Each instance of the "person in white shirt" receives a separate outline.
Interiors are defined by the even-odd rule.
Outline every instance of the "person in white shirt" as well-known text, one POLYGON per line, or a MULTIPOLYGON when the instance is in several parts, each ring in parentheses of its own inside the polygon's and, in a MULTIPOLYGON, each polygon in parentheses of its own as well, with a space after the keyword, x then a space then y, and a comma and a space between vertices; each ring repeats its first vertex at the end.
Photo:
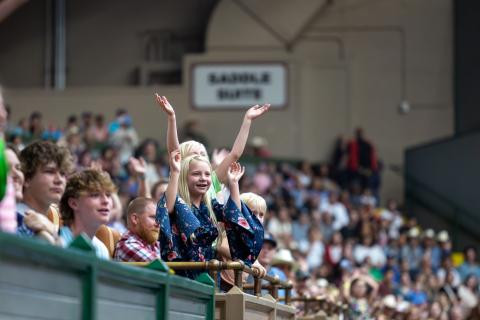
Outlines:
POLYGON ((329 199, 328 203, 322 203, 320 206, 320 211, 329 213, 334 219, 332 226, 336 232, 349 223, 349 218, 347 210, 343 204, 339 201, 339 197, 337 192, 333 191, 329 195, 329 199))

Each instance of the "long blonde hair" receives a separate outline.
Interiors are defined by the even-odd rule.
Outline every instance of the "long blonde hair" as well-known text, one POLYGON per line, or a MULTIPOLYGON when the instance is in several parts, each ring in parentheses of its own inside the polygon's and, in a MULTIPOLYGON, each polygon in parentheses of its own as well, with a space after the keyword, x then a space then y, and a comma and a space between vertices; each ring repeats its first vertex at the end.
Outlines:
MULTIPOLYGON (((178 186, 178 192, 181 198, 191 207, 192 205, 189 188, 188 187, 188 175, 190 168, 190 164, 195 161, 199 161, 207 163, 211 173, 212 171, 211 165, 209 161, 206 157, 195 154, 186 157, 186 158, 181 161, 181 165, 179 181, 178 186)), ((213 223, 218 227, 218 222, 212 208, 211 201, 212 200, 208 192, 206 192, 203 197, 202 201, 204 202, 208 209, 209 215, 213 223)))

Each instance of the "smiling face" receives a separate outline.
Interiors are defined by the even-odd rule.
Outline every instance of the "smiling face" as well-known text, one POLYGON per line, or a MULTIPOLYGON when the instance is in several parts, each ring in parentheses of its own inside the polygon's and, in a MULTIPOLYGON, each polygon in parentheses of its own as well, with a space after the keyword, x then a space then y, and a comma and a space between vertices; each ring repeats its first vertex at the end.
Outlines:
POLYGON ((190 163, 189 169, 187 177, 187 183, 189 192, 192 199, 199 198, 203 197, 206 193, 210 187, 211 183, 211 171, 210 166, 207 162, 197 159, 193 159, 190 163))
POLYGON ((73 211, 75 220, 81 221, 83 226, 90 226, 97 229, 100 225, 108 223, 113 205, 113 201, 110 193, 102 191, 92 191, 90 192, 84 192, 77 198, 69 198, 69 204, 73 211))

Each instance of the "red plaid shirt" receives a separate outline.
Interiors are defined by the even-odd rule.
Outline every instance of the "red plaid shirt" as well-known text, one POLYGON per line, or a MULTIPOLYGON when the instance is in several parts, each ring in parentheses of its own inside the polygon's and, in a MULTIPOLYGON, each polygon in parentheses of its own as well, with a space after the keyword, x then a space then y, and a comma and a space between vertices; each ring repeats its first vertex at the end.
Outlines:
POLYGON ((130 231, 126 231, 123 235, 117 244, 114 255, 114 260, 128 262, 146 262, 161 258, 160 253, 160 247, 158 241, 153 244, 149 244, 137 235, 130 231))

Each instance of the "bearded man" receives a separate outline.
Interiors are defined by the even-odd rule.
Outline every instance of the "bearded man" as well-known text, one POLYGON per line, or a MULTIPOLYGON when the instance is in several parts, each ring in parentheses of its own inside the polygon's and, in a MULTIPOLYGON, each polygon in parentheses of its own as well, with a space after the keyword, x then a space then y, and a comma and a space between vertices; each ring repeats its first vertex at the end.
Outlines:
POLYGON ((130 202, 127 211, 127 224, 128 230, 117 243, 114 255, 114 259, 118 261, 131 262, 148 262, 160 258, 160 248, 158 240, 159 232, 159 225, 156 221, 156 205, 153 199, 138 197, 130 202))

